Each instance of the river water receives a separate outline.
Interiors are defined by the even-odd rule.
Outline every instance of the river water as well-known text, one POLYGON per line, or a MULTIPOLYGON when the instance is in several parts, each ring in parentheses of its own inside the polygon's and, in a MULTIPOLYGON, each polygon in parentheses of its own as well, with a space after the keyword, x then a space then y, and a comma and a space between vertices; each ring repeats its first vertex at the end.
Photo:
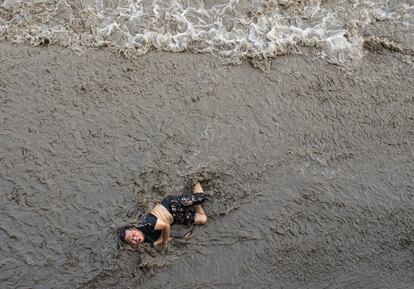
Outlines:
POLYGON ((261 62, 286 54, 302 54, 307 47, 312 47, 319 56, 335 63, 349 63, 361 58, 364 53, 363 47, 382 46, 413 55, 414 31, 414 2, 410 0, 384 0, 380 1, 360 0, 340 0, 332 1, 310 0, 256 0, 252 1, 238 0, 225 1, 219 0, 194 1, 160 0, 73 0, 0 0, 0 39, 6 39, 14 42, 35 45, 57 44, 79 50, 88 47, 108 47, 127 56, 142 55, 154 49, 176 52, 183 51, 211 53, 229 58, 233 63, 245 58, 261 62))
POLYGON ((0 255, 2 288, 374 288, 411 288, 414 283, 413 258, 413 101, 412 62, 407 57, 384 51, 370 54, 357 66, 349 70, 305 57, 285 57, 277 59, 268 74, 244 64, 236 67, 224 65, 222 59, 204 55, 155 53, 133 60, 123 59, 104 51, 91 51, 80 57, 59 47, 40 49, 3 43, 0 56, 2 63, 0 90, 1 104, 0 173, 0 255), (134 222, 165 195, 187 192, 194 178, 202 178, 204 187, 214 195, 205 207, 210 218, 208 225, 195 228, 194 237, 187 242, 180 238, 189 228, 177 226, 173 230, 174 239, 167 254, 146 247, 134 248, 120 245, 117 240, 116 229, 129 222, 134 222))

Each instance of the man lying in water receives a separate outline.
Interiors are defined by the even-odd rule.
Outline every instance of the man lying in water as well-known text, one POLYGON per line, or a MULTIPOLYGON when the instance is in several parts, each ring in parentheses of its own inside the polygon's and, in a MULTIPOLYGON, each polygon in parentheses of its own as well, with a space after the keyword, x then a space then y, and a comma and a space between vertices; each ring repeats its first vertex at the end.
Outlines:
POLYGON ((134 245, 144 243, 142 242, 150 243, 151 246, 162 246, 166 252, 167 251, 171 233, 171 226, 174 224, 183 224, 187 225, 192 224, 203 225, 207 223, 207 217, 201 205, 206 200, 206 196, 203 191, 201 184, 198 182, 194 185, 193 194, 190 194, 178 196, 168 196, 162 200, 160 204, 156 205, 153 209, 150 214, 145 215, 141 224, 134 226, 128 226, 122 227, 119 231, 119 237, 121 240, 134 245))

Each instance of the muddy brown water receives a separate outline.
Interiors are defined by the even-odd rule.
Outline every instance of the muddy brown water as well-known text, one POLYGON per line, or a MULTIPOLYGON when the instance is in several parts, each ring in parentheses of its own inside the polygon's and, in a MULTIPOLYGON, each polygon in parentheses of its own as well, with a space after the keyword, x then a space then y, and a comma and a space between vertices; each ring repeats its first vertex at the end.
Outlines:
POLYGON ((0 288, 414 288, 413 95, 414 90, 412 57, 386 51, 371 52, 351 68, 335 66, 306 56, 289 56, 276 59, 269 74, 245 64, 236 66, 224 65, 221 59, 206 55, 152 53, 136 60, 127 60, 103 51, 89 51, 79 56, 61 48, 31 48, 2 43, 0 51, 0 288), (119 245, 115 230, 122 225, 134 221, 165 195, 186 192, 195 177, 203 179, 205 188, 214 195, 205 207, 210 217, 208 225, 195 228, 193 239, 186 241, 180 238, 187 228, 174 226, 174 239, 167 254, 145 247, 137 249, 119 245))

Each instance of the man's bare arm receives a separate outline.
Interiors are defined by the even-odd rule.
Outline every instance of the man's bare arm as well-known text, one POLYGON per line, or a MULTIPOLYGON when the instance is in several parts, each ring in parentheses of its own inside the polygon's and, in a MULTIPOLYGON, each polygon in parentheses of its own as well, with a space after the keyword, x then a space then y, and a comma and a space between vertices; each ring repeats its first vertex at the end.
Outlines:
MULTIPOLYGON (((162 230, 162 244, 165 250, 167 250, 168 246, 168 242, 170 239, 170 235, 171 231, 170 224, 164 222, 160 220, 158 220, 155 227, 156 230, 162 230)), ((159 245, 159 242, 161 238, 159 240, 155 241, 157 242, 153 244, 155 245, 159 245)))
POLYGON ((168 242, 170 238, 169 239, 171 230, 170 227, 170 225, 165 223, 164 230, 163 228, 162 244, 165 250, 169 249, 168 248, 168 242))

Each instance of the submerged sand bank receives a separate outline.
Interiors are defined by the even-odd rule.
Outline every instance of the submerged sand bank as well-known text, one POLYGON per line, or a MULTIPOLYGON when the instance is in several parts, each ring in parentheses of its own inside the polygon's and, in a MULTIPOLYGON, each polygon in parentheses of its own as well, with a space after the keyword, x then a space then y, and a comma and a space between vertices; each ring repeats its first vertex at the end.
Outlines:
MULTIPOLYGON (((18 46, 3 42, 0 46, 0 241, 0 278, 3 288, 137 288, 193 288, 198 286, 212 288, 408 288, 414 284, 414 204, 413 111, 414 71, 412 57, 384 51, 371 52, 351 68, 338 67, 306 56, 285 56, 275 60, 268 74, 247 65, 227 66, 222 59, 206 55, 153 53, 134 60, 123 59, 103 50, 90 50, 80 56, 60 47, 37 48, 18 46), (191 241, 172 241, 168 255, 147 250, 143 253, 118 250, 115 229, 141 213, 164 195, 184 191, 193 176, 201 176, 215 196, 207 206, 211 222, 205 227, 197 228, 191 241)), ((184 230, 177 227, 174 234, 178 235, 184 230)))

